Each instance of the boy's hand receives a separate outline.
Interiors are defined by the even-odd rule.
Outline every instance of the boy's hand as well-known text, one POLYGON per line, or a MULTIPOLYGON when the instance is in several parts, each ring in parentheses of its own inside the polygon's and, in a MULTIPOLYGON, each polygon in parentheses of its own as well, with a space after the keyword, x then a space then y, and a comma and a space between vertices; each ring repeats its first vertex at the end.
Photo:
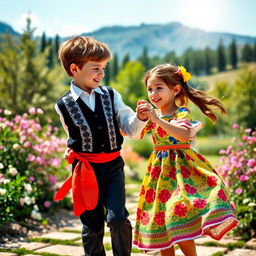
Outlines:
POLYGON ((143 121, 147 121, 149 118, 149 112, 152 106, 146 101, 144 100, 140 100, 137 102, 137 106, 136 110, 138 118, 143 121))

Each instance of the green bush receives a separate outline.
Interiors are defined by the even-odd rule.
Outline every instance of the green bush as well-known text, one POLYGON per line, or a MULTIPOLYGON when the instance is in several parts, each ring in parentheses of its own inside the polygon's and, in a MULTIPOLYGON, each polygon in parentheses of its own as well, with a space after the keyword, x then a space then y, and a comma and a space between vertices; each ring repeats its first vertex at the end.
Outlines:
POLYGON ((133 140, 127 137, 125 139, 125 143, 123 144, 127 145, 128 144, 132 149, 133 150, 140 155, 146 158, 149 158, 150 155, 153 150, 153 142, 151 136, 152 135, 147 135, 141 140, 133 140))
POLYGON ((256 233, 256 201, 255 197, 256 191, 256 130, 239 128, 239 124, 234 124, 233 129, 237 131, 230 145, 224 150, 220 150, 222 165, 218 172, 221 173, 229 187, 231 200, 235 203, 239 221, 239 227, 236 231, 237 234, 242 235, 246 235, 249 237, 255 237, 256 233))
POLYGON ((8 222, 15 221, 23 221, 27 218, 33 218, 38 220, 42 219, 42 213, 54 208, 58 203, 53 202, 53 197, 57 189, 57 179, 56 174, 65 167, 62 158, 66 143, 64 139, 59 139, 55 134, 59 131, 49 123, 42 128, 39 117, 44 112, 40 109, 31 108, 27 114, 13 116, 11 112, 7 110, 0 110, 0 210, 0 226, 8 222))
POLYGON ((192 147, 196 149, 200 154, 205 155, 218 155, 219 151, 222 149, 227 147, 230 143, 230 137, 197 137, 195 140, 195 142, 192 142, 192 147))

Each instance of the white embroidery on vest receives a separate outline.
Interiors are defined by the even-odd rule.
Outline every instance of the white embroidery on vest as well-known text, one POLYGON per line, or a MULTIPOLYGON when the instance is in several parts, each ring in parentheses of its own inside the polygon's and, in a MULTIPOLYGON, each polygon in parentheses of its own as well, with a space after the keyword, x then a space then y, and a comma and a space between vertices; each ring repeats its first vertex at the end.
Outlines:
POLYGON ((115 129, 113 120, 114 116, 111 100, 110 94, 106 87, 104 86, 100 87, 103 89, 105 93, 100 95, 101 96, 101 100, 106 121, 107 124, 109 137, 111 150, 117 148, 117 143, 115 129))
POLYGON ((89 126, 78 104, 73 98, 71 94, 71 92, 69 92, 69 93, 62 98, 62 99, 67 110, 75 125, 79 127, 80 133, 82 140, 82 151, 93 152, 93 143, 92 134, 89 126))

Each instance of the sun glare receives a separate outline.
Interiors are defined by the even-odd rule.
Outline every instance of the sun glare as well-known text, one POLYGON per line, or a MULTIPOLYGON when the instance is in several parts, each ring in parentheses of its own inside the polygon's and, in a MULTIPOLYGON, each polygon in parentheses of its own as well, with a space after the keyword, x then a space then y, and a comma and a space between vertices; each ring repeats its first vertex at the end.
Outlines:
POLYGON ((223 4, 220 2, 216 0, 196 0, 192 1, 188 0, 186 3, 186 6, 184 6, 184 13, 183 13, 185 21, 184 22, 191 27, 199 28, 203 29, 207 31, 211 31, 216 30, 216 29, 221 22, 221 15, 223 12, 223 4))

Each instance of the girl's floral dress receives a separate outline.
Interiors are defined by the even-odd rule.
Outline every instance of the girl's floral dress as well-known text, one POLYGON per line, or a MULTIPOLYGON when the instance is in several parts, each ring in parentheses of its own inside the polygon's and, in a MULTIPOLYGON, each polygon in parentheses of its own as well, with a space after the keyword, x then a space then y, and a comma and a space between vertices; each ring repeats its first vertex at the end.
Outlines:
MULTIPOLYGON (((184 143, 179 141, 165 132, 161 127, 153 123, 149 122, 142 133, 144 135, 151 130, 154 144, 154 150, 150 156, 147 171, 143 181, 138 203, 136 223, 133 243, 139 248, 145 250, 151 250, 167 248, 178 242, 186 240, 192 240, 204 235, 208 235, 215 239, 220 239, 229 231, 236 226, 237 222, 235 211, 228 198, 226 188, 218 174, 204 157, 190 148, 190 140, 184 143)), ((172 123, 190 128, 191 140, 202 127, 202 123, 197 121, 193 121, 189 118, 190 112, 187 108, 182 107, 178 109, 173 116, 166 116, 162 118, 172 123)))

